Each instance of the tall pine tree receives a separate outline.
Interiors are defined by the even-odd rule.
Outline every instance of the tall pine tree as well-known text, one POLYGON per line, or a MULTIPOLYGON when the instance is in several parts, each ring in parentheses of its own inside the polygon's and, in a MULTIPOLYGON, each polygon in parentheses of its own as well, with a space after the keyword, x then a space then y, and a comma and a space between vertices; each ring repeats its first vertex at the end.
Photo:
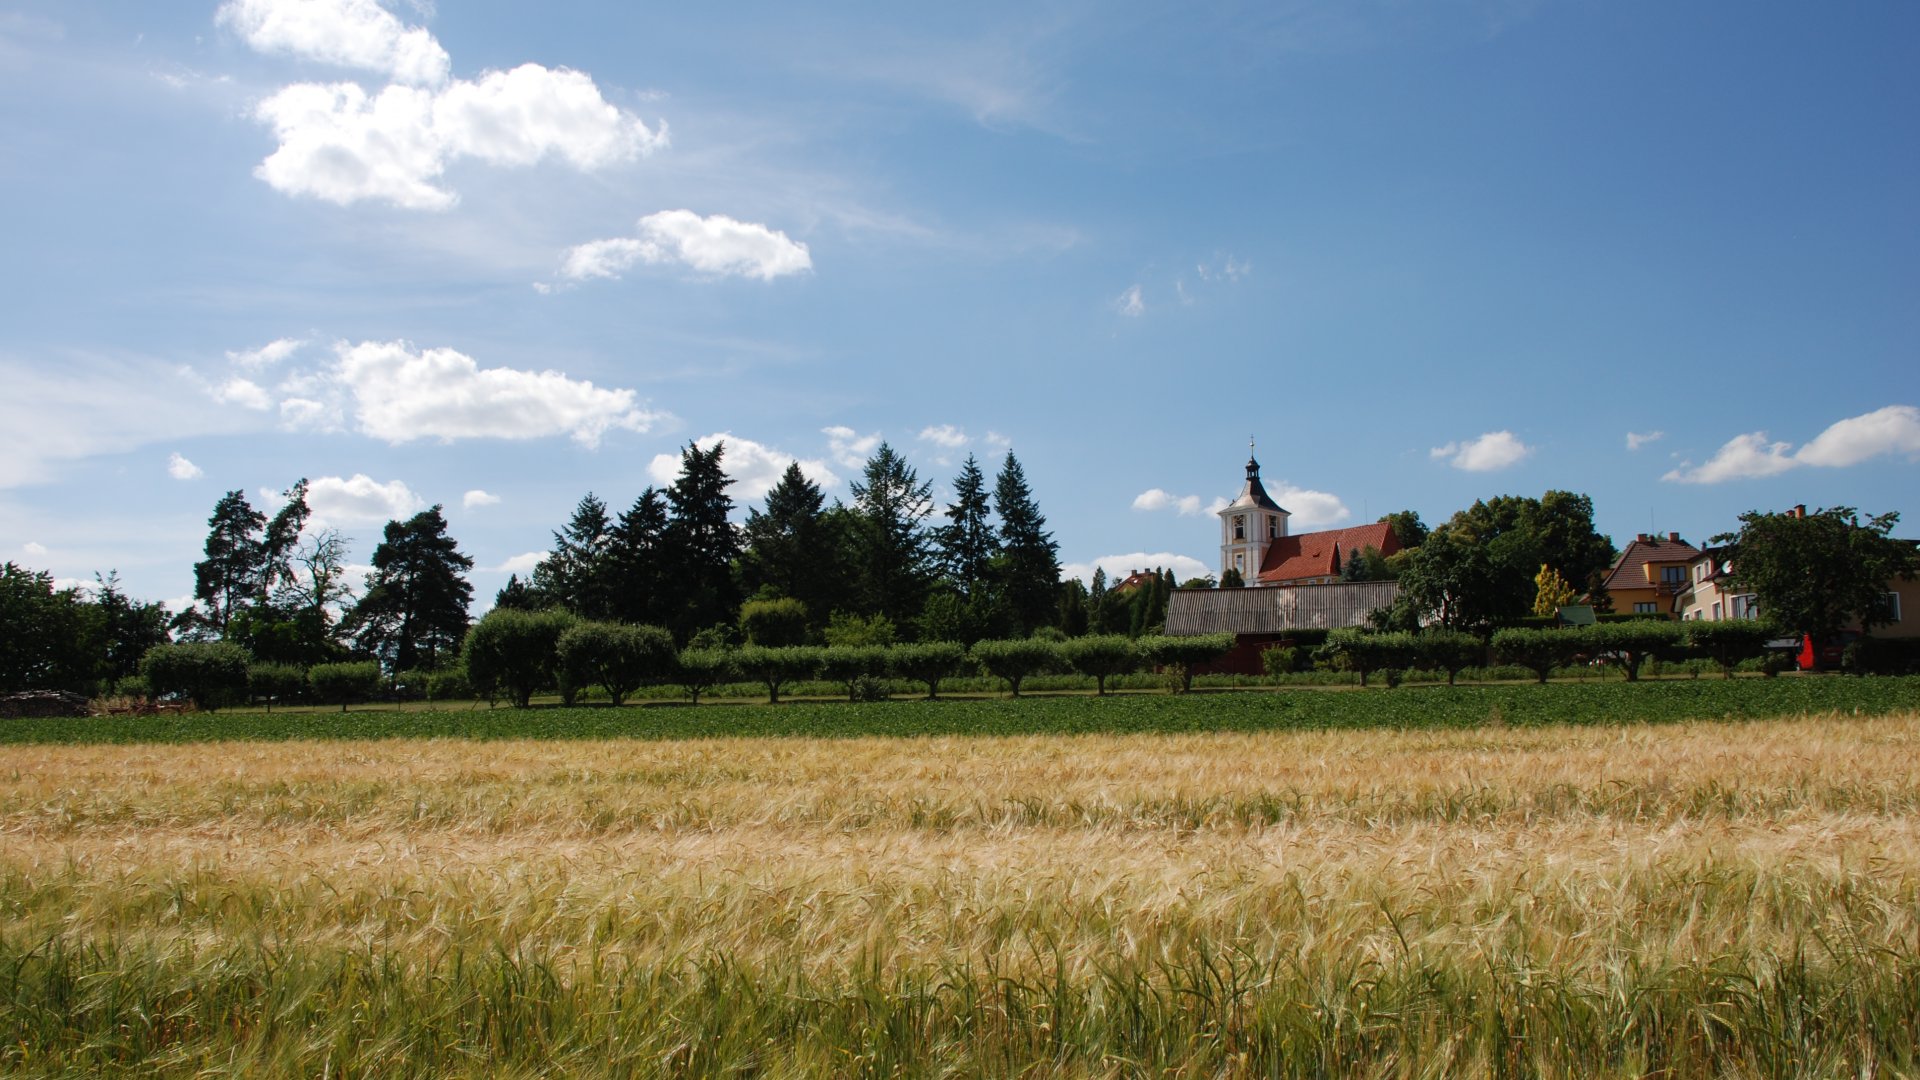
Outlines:
POLYGON ((241 490, 232 490, 220 499, 208 521, 210 530, 204 546, 205 559, 195 564, 195 599, 205 604, 197 621, 217 634, 223 634, 236 613, 246 608, 248 603, 261 595, 266 550, 259 534, 267 519, 251 507, 241 490))
POLYGON ((666 599, 663 593, 666 570, 665 536, 669 520, 667 501, 661 492, 649 485, 612 528, 608 549, 613 617, 620 621, 638 624, 665 625, 667 621, 666 599))
POLYGON ((996 512, 1000 520, 1001 552, 995 564, 1004 603, 1021 636, 1050 624, 1056 613, 1056 596, 1059 580, 1058 545, 1045 529, 1045 521, 1033 499, 1022 468, 1010 449, 996 480, 994 498, 996 512))
POLYGON ((612 569, 609 557, 612 527, 605 503, 590 492, 580 502, 566 527, 553 533, 554 546, 547 558, 537 565, 532 575, 532 587, 571 612, 584 618, 602 620, 612 616, 612 569))
POLYGON ((989 517, 990 509, 984 476, 973 454, 969 456, 954 483, 955 497, 944 513, 949 522, 934 531, 934 540, 939 556, 943 576, 963 596, 971 599, 990 581, 992 562, 1000 550, 999 539, 989 517))
POLYGON ((394 672, 425 666, 433 669, 456 654, 469 626, 468 606, 472 590, 465 577, 475 561, 460 552, 454 539, 446 535, 446 522, 438 504, 404 522, 390 521, 372 556, 373 574, 366 594, 349 615, 346 626, 356 635, 359 648, 378 656, 394 672))
POLYGON ((731 482, 722 469, 725 444, 719 441, 708 451, 691 442, 682 453, 681 472, 666 494, 671 517, 664 534, 668 579, 668 626, 682 643, 698 631, 731 620, 739 602, 731 577, 731 564, 739 553, 739 535, 729 519, 733 504, 725 489, 731 482))
POLYGON ((750 510, 743 534, 745 549, 741 559, 742 585, 748 595, 793 598, 805 604, 811 626, 824 625, 844 590, 838 580, 839 554, 822 492, 795 463, 790 463, 779 482, 766 495, 764 510, 750 510))
POLYGON ((914 470, 884 441, 865 465, 862 480, 852 485, 858 524, 855 546, 864 614, 878 614, 901 626, 919 616, 932 575, 932 553, 922 525, 932 510, 931 484, 920 482, 914 470))

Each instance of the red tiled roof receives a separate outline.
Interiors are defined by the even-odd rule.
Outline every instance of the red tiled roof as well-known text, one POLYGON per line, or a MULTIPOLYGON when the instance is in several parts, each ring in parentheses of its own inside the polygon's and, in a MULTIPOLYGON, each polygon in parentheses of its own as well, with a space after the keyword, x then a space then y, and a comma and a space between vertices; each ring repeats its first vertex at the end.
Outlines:
POLYGON ((1154 573, 1150 571, 1133 571, 1129 576, 1111 587, 1110 592, 1115 593, 1124 592, 1147 585, 1154 579, 1154 573))
POLYGON ((1700 551, 1671 533, 1665 538, 1643 534, 1627 545, 1607 575, 1605 588, 1644 589, 1655 585, 1647 579, 1645 567, 1648 563, 1680 563, 1689 564, 1700 557, 1700 551))
POLYGON ((1266 585, 1339 575, 1339 565, 1350 555, 1366 547, 1375 547, 1385 556, 1400 551, 1400 545, 1389 524, 1377 523, 1340 529, 1290 535, 1277 539, 1266 551, 1256 580, 1266 585))

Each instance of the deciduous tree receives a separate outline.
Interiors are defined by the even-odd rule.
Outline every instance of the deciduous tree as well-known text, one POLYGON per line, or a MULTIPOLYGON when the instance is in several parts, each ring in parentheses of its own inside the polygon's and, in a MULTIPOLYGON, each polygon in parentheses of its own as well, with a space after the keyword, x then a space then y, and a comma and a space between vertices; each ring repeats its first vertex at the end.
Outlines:
POLYGON ((1884 600, 1888 582, 1897 577, 1911 579, 1920 565, 1914 544, 1890 537, 1899 514, 1887 513, 1862 520, 1854 507, 1838 506, 1807 514, 1750 512, 1740 515, 1741 529, 1736 533, 1713 537, 1714 543, 1729 543, 1733 582, 1756 593, 1762 613, 1781 627, 1819 642, 1832 638, 1853 621, 1869 631, 1889 618, 1884 600))

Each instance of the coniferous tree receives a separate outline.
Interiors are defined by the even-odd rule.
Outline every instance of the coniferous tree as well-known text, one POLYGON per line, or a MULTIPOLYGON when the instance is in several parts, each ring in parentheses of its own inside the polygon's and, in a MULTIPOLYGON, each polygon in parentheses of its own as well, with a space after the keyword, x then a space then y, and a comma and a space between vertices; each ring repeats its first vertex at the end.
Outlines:
POLYGON ((1008 612, 1022 637, 1038 627, 1049 625, 1054 614, 1055 596, 1059 581, 1058 545, 1045 529, 1046 520, 1034 502, 1023 471, 1010 449, 996 480, 994 500, 1000 523, 1001 552, 996 561, 998 583, 1008 612))
POLYGON ((553 533, 554 545, 552 551, 535 569, 532 576, 532 587, 573 613, 587 619, 603 619, 612 616, 612 578, 609 551, 612 527, 605 503, 589 492, 579 503, 566 527, 553 533))
POLYGON ((464 575, 473 567, 473 559, 459 552, 456 542, 446 534, 446 523, 438 504, 404 522, 389 521, 371 559, 374 570, 367 593, 346 620, 361 649, 379 656, 393 672, 420 667, 431 669, 455 654, 469 627, 468 606, 472 590, 464 575))
POLYGON ((263 607, 272 605, 276 588, 295 582, 297 576, 295 559, 302 533, 310 516, 310 509, 307 502, 308 481, 304 477, 282 494, 287 501, 266 525, 262 543, 258 604, 263 607))
POLYGON ((726 444, 718 442, 708 451, 691 442, 683 451, 681 472, 665 495, 671 515, 664 536, 669 573, 667 593, 668 626, 682 642, 698 631, 730 620, 739 603, 731 577, 731 564, 739 553, 739 537, 729 518, 733 503, 725 490, 730 482, 721 465, 726 444))
POLYGON ((619 518, 612 529, 607 553, 610 569, 612 616, 621 621, 636 624, 665 625, 668 617, 663 591, 666 570, 665 536, 669 521, 667 501, 660 491, 649 486, 619 518))
POLYGON ((796 599, 805 605, 811 626, 823 625, 835 606, 845 606, 844 591, 838 580, 840 563, 834 518, 830 517, 820 488, 806 477, 797 462, 789 464, 780 481, 767 493, 764 510, 751 510, 742 533, 745 547, 740 564, 743 590, 746 594, 796 599))
POLYGON ((990 579, 993 559, 1000 553, 999 539, 989 517, 990 509, 984 476, 974 456, 969 455, 955 484, 955 499, 943 513, 949 523, 934 530, 934 541, 939 554, 942 574, 962 596, 972 598, 990 579))
POLYGON ((1119 628, 1109 623, 1107 607, 1108 588, 1106 575, 1103 568, 1096 567, 1088 593, 1087 602, 1087 613, 1088 633, 1095 635, 1106 635, 1114 632, 1119 628))
POLYGON ((207 605, 198 614, 198 621, 218 634, 223 634, 235 614, 261 594, 266 550, 259 534, 267 519, 251 507, 242 491, 233 489, 220 498, 208 523, 210 530, 204 546, 205 559, 195 564, 195 598, 207 605))
POLYGON ((920 613, 932 574, 932 556, 922 525, 933 509, 929 483, 920 483, 914 470, 883 441, 864 467, 863 480, 852 485, 858 524, 854 545, 865 613, 882 615, 897 625, 906 625, 920 613))
POLYGON ((510 575, 509 580, 496 594, 493 609, 504 610, 536 611, 545 607, 544 598, 527 583, 522 581, 515 573, 510 575))

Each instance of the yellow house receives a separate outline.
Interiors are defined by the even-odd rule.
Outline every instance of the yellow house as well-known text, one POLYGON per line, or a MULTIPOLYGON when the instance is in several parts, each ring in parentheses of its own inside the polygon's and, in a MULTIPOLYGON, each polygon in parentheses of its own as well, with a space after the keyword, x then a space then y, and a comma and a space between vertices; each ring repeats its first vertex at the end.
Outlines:
MULTIPOLYGON (((1753 592, 1739 590, 1731 581, 1732 563, 1728 561, 1726 549, 1711 548, 1704 551, 1688 566, 1688 583, 1673 599, 1672 611, 1681 620, 1717 620, 1760 617, 1762 610, 1753 592)), ((1876 624, 1871 634, 1877 638, 1920 638, 1920 580, 1895 579, 1886 582, 1885 602, 1892 621, 1876 624)), ((1854 622, 1847 630, 1857 632, 1860 626, 1854 622)))
POLYGON ((1621 553, 1605 578, 1605 587, 1616 613, 1660 614, 1671 616, 1675 610, 1675 599, 1689 584, 1692 565, 1701 558, 1701 551, 1686 542, 1676 533, 1670 532, 1663 538, 1650 534, 1639 534, 1621 553))

